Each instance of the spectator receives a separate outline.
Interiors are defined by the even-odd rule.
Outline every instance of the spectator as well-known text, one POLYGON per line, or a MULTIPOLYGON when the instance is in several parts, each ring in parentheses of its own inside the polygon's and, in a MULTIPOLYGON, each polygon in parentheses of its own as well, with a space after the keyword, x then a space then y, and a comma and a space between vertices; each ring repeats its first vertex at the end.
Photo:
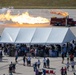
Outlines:
POLYGON ((64 52, 64 56, 66 56, 67 50, 67 48, 66 44, 63 44, 62 49, 63 54, 64 52))
POLYGON ((12 65, 12 72, 15 73, 16 65, 14 62, 12 65))
POLYGON ((23 64, 25 67, 25 59, 26 59, 24 54, 23 59, 23 64))
POLYGON ((70 56, 70 60, 71 62, 74 61, 74 56, 71 52, 70 56))
POLYGON ((15 61, 17 64, 18 60, 17 62, 18 56, 18 51, 16 49, 15 56, 15 61))
POLYGON ((46 71, 47 70, 43 69, 43 75, 46 75, 46 71))
POLYGON ((68 60, 66 65, 67 67, 68 72, 69 70, 69 61, 68 60))
POLYGON ((52 48, 50 48, 49 51, 49 55, 51 58, 53 51, 52 53, 52 48))
POLYGON ((36 59, 37 53, 37 49, 34 50, 35 57, 36 59))
POLYGON ((67 75, 67 69, 68 68, 64 67, 64 75, 67 75))
POLYGON ((2 50, 0 50, 0 61, 2 61, 2 50))
POLYGON ((38 68, 40 68, 40 61, 39 58, 37 64, 38 68))
POLYGON ((64 53, 62 51, 62 65, 64 62, 64 53))
POLYGON ((48 69, 50 65, 50 61, 48 57, 46 61, 47 67, 48 69))
POLYGON ((4 55, 7 55, 7 48, 5 46, 4 51, 4 55))
POLYGON ((46 68, 46 58, 44 56, 43 63, 43 67, 46 68))
POLYGON ((64 70, 62 66, 61 71, 61 75, 64 75, 64 70))
POLYGON ((27 59, 27 65, 30 66, 31 66, 31 59, 30 55, 27 59))
POLYGON ((33 65, 34 73, 37 68, 37 63, 36 61, 33 65))
POLYGON ((37 68, 35 71, 35 75, 39 75, 39 72, 37 68))
POLYGON ((12 73, 12 69, 13 65, 11 61, 11 64, 9 66, 9 73, 12 73))
POLYGON ((75 62, 73 60, 71 63, 72 71, 76 70, 75 69, 75 68, 74 65, 75 67, 75 62))
POLYGON ((67 62, 69 62, 69 53, 67 51, 67 62))

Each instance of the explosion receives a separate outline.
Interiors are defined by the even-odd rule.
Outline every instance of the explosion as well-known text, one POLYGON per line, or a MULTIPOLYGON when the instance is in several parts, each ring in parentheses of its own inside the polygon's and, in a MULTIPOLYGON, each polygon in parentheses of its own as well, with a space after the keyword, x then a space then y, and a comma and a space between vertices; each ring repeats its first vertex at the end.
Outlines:
POLYGON ((49 23, 49 20, 45 18, 38 16, 40 17, 36 17, 30 16, 31 15, 27 12, 21 13, 23 14, 12 15, 10 10, 7 10, 7 12, 2 14, 0 14, 0 21, 4 21, 2 22, 7 21, 11 21, 16 23, 23 24, 25 23, 30 24, 43 23, 49 23))
POLYGON ((49 13, 54 14, 60 15, 65 17, 69 16, 68 12, 66 12, 59 10, 51 10, 51 12, 49 13))

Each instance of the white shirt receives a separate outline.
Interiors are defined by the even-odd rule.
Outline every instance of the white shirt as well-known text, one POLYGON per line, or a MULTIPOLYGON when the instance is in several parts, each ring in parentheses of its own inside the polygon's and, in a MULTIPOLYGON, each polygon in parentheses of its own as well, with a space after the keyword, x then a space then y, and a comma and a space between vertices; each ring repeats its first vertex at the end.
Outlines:
POLYGON ((40 61, 38 61, 37 64, 40 64, 40 61))
POLYGON ((46 59, 44 57, 43 62, 46 63, 46 59))
POLYGON ((28 57, 28 61, 31 61, 31 57, 28 57))
POLYGON ((75 62, 73 60, 71 63, 71 66, 74 66, 75 64, 75 62))

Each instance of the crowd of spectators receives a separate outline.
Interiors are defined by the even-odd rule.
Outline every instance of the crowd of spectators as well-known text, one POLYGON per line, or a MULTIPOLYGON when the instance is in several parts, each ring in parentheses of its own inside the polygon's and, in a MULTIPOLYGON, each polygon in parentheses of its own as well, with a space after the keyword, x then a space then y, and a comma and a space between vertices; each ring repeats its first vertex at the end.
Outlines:
POLYGON ((76 57, 76 42, 74 41, 70 42, 72 43, 66 43, 62 45, 57 44, 49 45, 33 45, 19 44, 0 44, 0 54, 1 56, 1 51, 4 51, 4 55, 13 56, 17 56, 18 53, 18 56, 22 56, 25 55, 26 56, 30 54, 32 56, 37 57, 35 56, 45 57, 43 56, 56 57, 61 56, 63 53, 65 57, 66 55, 67 57, 67 53, 71 54, 69 53, 71 53, 75 55, 76 57))

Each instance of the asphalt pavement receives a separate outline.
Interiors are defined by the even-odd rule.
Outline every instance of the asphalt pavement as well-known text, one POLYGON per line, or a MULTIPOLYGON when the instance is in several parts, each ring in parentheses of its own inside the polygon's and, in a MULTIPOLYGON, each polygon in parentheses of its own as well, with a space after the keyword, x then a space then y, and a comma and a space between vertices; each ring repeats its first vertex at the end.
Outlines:
MULTIPOLYGON (((19 57, 18 59, 18 63, 16 65, 16 73, 13 73, 13 75, 35 75, 35 74, 33 70, 33 66, 32 68, 33 63, 37 61, 39 59, 40 59, 41 65, 40 64, 40 69, 43 69, 43 58, 41 57, 33 58, 32 56, 31 63, 32 61, 31 67, 25 66, 27 65, 23 66, 23 64, 22 57, 19 57)), ((49 57, 50 61, 50 68, 54 70, 55 70, 56 75, 61 75, 60 71, 61 67, 65 67, 66 65, 67 60, 65 57, 64 64, 62 64, 61 60, 62 62, 62 58, 60 57, 49 57)), ((9 67, 8 69, 10 62, 11 64, 11 60, 14 64, 15 60, 15 57, 10 57, 4 56, 1 62, 0 63, 0 75, 6 74, 4 75, 9 75, 9 67)), ((68 72, 67 70, 67 75, 73 75, 73 72, 76 72, 76 70, 75 71, 72 71, 71 64, 68 72)), ((76 61, 76 56, 75 58, 75 63, 76 61)), ((76 68, 76 67, 75 65, 75 70, 76 68)), ((48 69, 46 68, 45 68, 46 70, 48 69)), ((26 63, 25 62, 25 64, 26 64, 26 63)), ((49 68, 49 70, 50 70, 50 69, 49 68)))

